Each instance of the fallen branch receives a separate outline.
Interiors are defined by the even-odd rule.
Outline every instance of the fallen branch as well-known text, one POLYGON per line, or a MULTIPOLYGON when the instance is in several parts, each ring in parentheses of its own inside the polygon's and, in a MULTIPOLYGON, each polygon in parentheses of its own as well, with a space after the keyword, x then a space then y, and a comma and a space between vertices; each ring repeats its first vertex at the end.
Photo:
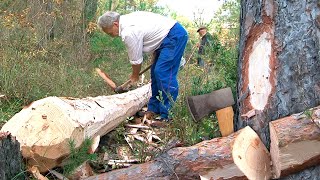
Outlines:
POLYGON ((146 129, 150 129, 150 127, 142 125, 142 123, 140 124, 127 124, 124 126, 131 128, 135 128, 146 129))

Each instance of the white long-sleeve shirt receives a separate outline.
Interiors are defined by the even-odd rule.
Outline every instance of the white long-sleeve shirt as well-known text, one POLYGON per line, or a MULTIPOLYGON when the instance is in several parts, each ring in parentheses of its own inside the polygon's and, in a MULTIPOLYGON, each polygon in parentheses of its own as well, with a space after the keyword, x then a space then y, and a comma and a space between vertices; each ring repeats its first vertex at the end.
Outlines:
POLYGON ((177 21, 161 15, 149 12, 138 11, 128 14, 120 16, 119 25, 120 23, 119 30, 119 35, 121 36, 122 40, 125 44, 128 52, 129 59, 131 64, 141 64, 143 60, 143 53, 147 53, 155 51, 161 44, 162 40, 166 37, 170 30, 174 25, 177 21))

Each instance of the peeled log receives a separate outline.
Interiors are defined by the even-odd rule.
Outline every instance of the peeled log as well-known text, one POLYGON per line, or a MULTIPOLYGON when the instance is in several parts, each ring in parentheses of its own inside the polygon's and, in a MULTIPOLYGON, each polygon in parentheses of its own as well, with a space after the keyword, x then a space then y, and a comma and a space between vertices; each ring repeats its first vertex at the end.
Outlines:
POLYGON ((315 117, 320 107, 314 109, 313 112, 312 119, 311 119, 303 114, 294 115, 270 122, 270 128, 271 148, 270 146, 271 158, 273 163, 274 178, 284 177, 312 166, 320 164, 320 128, 312 121, 315 117))
POLYGON ((74 140, 76 147, 80 146, 86 137, 93 138, 99 135, 101 136, 112 130, 116 127, 129 116, 133 115, 145 105, 151 96, 150 84, 144 86, 126 93, 118 94, 107 96, 90 97, 81 99, 75 99, 59 97, 48 97, 34 102, 15 115, 2 127, 1 131, 10 132, 19 141, 23 157, 26 159, 29 166, 38 166, 40 172, 44 172, 60 164, 65 157, 69 154, 69 141, 74 140))
POLYGON ((127 168, 113 171, 95 176, 87 178, 87 180, 103 179, 105 180, 110 179, 111 180, 119 179, 123 180, 128 179, 172 179, 177 178, 186 180, 189 179, 234 179, 244 179, 259 180, 270 179, 270 160, 268 151, 256 133, 248 126, 226 137, 218 138, 202 142, 190 147, 182 147, 174 148, 164 153, 152 161, 127 168))

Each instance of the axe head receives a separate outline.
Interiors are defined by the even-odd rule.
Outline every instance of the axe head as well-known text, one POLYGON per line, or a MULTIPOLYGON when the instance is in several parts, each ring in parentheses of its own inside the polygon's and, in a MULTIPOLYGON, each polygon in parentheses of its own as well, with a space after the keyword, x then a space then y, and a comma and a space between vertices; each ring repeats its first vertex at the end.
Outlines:
POLYGON ((114 91, 114 92, 119 94, 122 93, 128 92, 129 90, 121 86, 119 86, 115 88, 114 91))
POLYGON ((194 121, 198 122, 200 120, 211 113, 224 108, 227 107, 232 106, 234 103, 233 95, 230 87, 222 89, 218 90, 217 90, 207 94, 194 96, 187 97, 187 105, 190 112, 194 121))

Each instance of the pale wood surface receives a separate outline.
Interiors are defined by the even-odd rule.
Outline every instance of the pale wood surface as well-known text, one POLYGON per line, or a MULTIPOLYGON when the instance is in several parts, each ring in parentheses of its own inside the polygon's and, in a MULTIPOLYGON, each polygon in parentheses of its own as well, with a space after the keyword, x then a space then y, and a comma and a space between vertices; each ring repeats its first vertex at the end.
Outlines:
POLYGON ((270 127, 271 145, 270 149, 272 161, 273 166, 274 178, 282 177, 299 171, 315 165, 320 165, 320 129, 315 123, 312 119, 317 115, 315 114, 320 107, 316 107, 313 111, 311 118, 307 116, 303 113, 295 114, 288 117, 282 118, 278 120, 270 122, 270 127))
POLYGON ((12 135, 16 137, 20 144, 23 157, 27 159, 28 165, 39 165, 40 173, 54 167, 60 163, 69 152, 69 148, 68 144, 71 139, 75 141, 77 148, 81 144, 86 137, 93 138, 104 135, 115 128, 129 116, 133 115, 144 106, 145 106, 151 96, 151 91, 150 84, 144 86, 126 93, 107 96, 89 97, 81 99, 58 97, 48 97, 34 102, 15 115, 2 127, 1 131, 9 131, 12 135))
POLYGON ((230 105, 229 107, 224 108, 217 111, 216 110, 216 114, 218 121, 219 128, 222 136, 224 137, 229 135, 234 132, 234 127, 233 123, 234 113, 233 109, 230 105))

